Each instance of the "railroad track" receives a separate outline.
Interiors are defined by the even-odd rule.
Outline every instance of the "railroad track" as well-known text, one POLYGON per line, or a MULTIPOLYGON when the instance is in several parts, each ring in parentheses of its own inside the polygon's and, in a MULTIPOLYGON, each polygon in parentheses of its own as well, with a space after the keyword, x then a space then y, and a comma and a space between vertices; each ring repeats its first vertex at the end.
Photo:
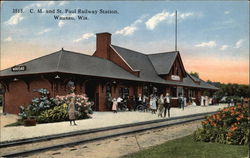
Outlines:
POLYGON ((150 121, 136 123, 130 124, 122 124, 124 125, 113 126, 88 130, 84 130, 72 132, 61 134, 47 136, 39 137, 8 142, 0 142, 0 153, 1 157, 19 157, 31 155, 39 152, 43 152, 48 150, 57 149, 69 146, 74 146, 76 145, 90 142, 109 138, 124 135, 160 128, 177 125, 204 119, 205 116, 215 113, 216 112, 211 112, 207 113, 204 113, 185 116, 178 117, 174 117, 169 119, 161 119, 150 121))

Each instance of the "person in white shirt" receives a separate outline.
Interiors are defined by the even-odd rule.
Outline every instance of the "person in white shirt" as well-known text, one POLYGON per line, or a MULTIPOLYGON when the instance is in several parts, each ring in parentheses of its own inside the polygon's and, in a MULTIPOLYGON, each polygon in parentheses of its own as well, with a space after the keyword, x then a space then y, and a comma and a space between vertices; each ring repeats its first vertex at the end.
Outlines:
POLYGON ((124 100, 119 96, 116 101, 117 101, 118 108, 121 110, 121 102, 124 100))
POLYGON ((118 104, 119 103, 124 100, 120 97, 118 97, 117 100, 118 104))

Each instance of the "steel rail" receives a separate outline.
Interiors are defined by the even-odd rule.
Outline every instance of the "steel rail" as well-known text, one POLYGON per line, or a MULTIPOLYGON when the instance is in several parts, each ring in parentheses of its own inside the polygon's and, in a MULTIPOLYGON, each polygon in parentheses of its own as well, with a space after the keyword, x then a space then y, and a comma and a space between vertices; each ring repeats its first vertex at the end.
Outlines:
POLYGON ((109 138, 114 137, 131 134, 154 129, 171 126, 182 124, 195 121, 202 120, 206 117, 203 117, 216 112, 209 112, 207 113, 203 113, 185 116, 171 118, 169 119, 162 119, 150 121, 136 123, 130 124, 121 125, 108 127, 95 129, 91 130, 86 130, 67 133, 62 134, 58 135, 47 136, 39 138, 35 138, 14 142, 7 142, 6 144, 2 144, 1 148, 13 146, 16 146, 31 143, 36 143, 40 141, 48 141, 52 139, 59 139, 64 137, 68 137, 78 135, 83 135, 91 133, 94 133, 112 130, 117 129, 127 128, 145 125, 155 124, 158 123, 172 121, 170 120, 189 119, 177 122, 161 125, 148 127, 140 129, 133 130, 119 133, 115 133, 107 135, 81 140, 65 143, 58 144, 45 147, 37 148, 19 152, 10 153, 2 155, 0 156, 3 157, 13 157, 29 155, 40 152, 46 151, 48 150, 62 148, 68 146, 72 146, 76 145, 105 139, 109 138))
POLYGON ((216 112, 208 112, 206 113, 202 113, 189 115, 176 117, 168 118, 164 119, 160 119, 148 121, 141 122, 135 123, 118 125, 105 127, 92 129, 86 130, 82 130, 71 132, 59 134, 50 135, 46 136, 36 137, 24 139, 16 140, 12 141, 8 141, 0 142, 0 148, 14 146, 31 143, 42 141, 45 141, 55 139, 72 136, 80 135, 84 134, 93 133, 110 130, 115 129, 125 128, 130 127, 141 125, 152 124, 156 123, 163 122, 180 119, 187 118, 189 118, 197 116, 202 116, 212 114, 216 112))

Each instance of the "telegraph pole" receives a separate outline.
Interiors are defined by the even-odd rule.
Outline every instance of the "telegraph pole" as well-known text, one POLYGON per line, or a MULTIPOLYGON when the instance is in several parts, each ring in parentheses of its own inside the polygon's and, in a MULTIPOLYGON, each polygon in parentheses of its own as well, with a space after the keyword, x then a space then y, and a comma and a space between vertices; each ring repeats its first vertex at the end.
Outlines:
POLYGON ((177 9, 175 12, 175 51, 177 51, 177 9))

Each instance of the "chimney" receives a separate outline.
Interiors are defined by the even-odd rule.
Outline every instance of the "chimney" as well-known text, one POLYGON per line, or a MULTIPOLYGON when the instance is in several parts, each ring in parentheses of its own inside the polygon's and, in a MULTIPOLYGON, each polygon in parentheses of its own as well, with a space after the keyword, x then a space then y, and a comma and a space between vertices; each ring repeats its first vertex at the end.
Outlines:
POLYGON ((109 55, 111 40, 111 34, 107 32, 103 32, 105 33, 97 33, 96 36, 96 53, 95 51, 94 56, 100 57, 102 58, 109 59, 109 55))

